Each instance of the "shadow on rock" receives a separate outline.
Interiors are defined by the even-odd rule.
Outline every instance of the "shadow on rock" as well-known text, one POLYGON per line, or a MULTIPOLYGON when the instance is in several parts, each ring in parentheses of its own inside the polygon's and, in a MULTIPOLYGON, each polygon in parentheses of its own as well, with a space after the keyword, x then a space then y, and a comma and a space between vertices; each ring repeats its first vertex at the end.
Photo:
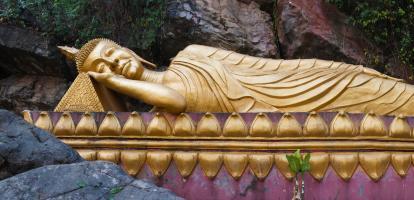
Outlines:
POLYGON ((23 173, 2 181, 0 181, 0 199, 83 199, 87 200, 92 199, 117 199, 121 200, 136 199, 154 200, 157 199, 167 200, 172 199, 181 199, 166 189, 158 187, 150 183, 135 179, 129 176, 118 166, 110 162, 98 161, 93 162, 84 162, 71 164, 46 166, 23 173))
POLYGON ((53 136, 46 132, 30 124, 29 124, 20 117, 6 110, 0 110, 0 180, 35 168, 47 165, 76 163, 83 161, 83 160, 76 151, 53 136))

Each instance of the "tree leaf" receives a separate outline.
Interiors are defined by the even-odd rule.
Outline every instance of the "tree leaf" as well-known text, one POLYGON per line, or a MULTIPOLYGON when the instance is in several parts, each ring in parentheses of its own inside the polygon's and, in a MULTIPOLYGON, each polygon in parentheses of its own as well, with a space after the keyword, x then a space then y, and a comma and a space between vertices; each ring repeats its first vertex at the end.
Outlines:
POLYGON ((286 155, 286 157, 288 161, 290 170, 294 173, 297 174, 300 170, 300 160, 298 159, 293 155, 286 155))
POLYGON ((309 171, 310 169, 310 153, 307 153, 304 158, 302 164, 301 162, 301 167, 300 171, 303 173, 309 171))
POLYGON ((297 149, 294 154, 295 157, 299 159, 301 159, 301 156, 300 149, 297 149))

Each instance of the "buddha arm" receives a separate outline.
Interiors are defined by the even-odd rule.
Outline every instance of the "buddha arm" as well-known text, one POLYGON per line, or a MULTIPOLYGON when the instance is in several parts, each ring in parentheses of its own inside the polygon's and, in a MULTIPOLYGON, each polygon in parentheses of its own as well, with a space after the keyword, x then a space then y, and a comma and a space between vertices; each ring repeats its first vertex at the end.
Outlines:
POLYGON ((126 79, 126 78, 114 75, 94 73, 88 72, 92 77, 100 83, 113 90, 120 93, 131 97, 137 99, 141 100, 146 103, 157 107, 169 112, 179 113, 185 111, 186 103, 184 97, 174 90, 170 88, 160 84, 149 82, 134 80, 126 79))

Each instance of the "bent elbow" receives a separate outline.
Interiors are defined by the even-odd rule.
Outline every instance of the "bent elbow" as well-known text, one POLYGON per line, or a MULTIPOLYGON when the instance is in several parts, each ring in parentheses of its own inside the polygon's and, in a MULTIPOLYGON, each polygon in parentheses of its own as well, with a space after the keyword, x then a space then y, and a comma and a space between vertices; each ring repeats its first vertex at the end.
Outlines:
POLYGON ((180 94, 179 97, 176 98, 172 101, 174 101, 174 105, 172 106, 172 110, 169 112, 176 113, 180 113, 185 111, 186 109, 186 102, 184 98, 180 94))
POLYGON ((173 94, 169 94, 168 98, 162 99, 163 100, 164 110, 168 111, 166 112, 177 113, 184 112, 186 109, 186 102, 183 96, 179 94, 175 93, 173 94))

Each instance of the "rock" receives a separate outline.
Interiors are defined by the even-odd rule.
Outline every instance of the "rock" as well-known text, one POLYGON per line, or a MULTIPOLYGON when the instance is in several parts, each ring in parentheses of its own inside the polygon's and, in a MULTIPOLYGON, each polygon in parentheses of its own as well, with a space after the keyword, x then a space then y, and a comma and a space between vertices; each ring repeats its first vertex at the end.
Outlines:
POLYGON ((280 45, 282 57, 286 59, 299 58, 316 58, 339 61, 342 61, 353 64, 368 64, 369 55, 375 56, 377 50, 362 33, 347 23, 347 17, 334 6, 327 3, 323 0, 278 0, 276 14, 276 27, 280 45))
POLYGON ((180 199, 168 190, 161 188, 149 183, 135 179, 129 176, 118 166, 112 163, 100 161, 94 162, 84 162, 73 164, 47 166, 35 169, 15 176, 0 182, 0 199, 83 199, 87 200, 92 199, 108 199, 121 200, 138 199, 153 200, 157 199, 161 200, 180 199))
MULTIPOLYGON (((163 1, 132 1, 128 0, 110 1, 98 1, 80 0, 75 2, 67 1, 24 1, 20 2, 12 1, 0 1, 0 24, 10 27, 14 25, 13 30, 6 31, 4 35, 4 42, 10 41, 12 47, 17 42, 15 38, 26 38, 21 41, 28 44, 18 44, 16 49, 20 49, 22 45, 29 47, 29 53, 33 51, 30 48, 36 47, 31 44, 39 44, 42 51, 50 53, 54 56, 57 51, 56 45, 60 45, 75 46, 79 48, 88 41, 92 39, 102 37, 109 38, 124 46, 134 50, 140 55, 151 61, 156 62, 158 54, 155 49, 158 49, 158 31, 162 23, 166 3, 163 1), (41 36, 44 40, 37 37, 41 36), (36 37, 32 36, 33 33, 36 37)), ((76 71, 69 68, 71 73, 76 71)), ((77 74, 69 74, 67 75, 73 76, 77 74)), ((63 75, 59 72, 58 76, 63 75)), ((16 53, 23 53, 19 51, 16 53)), ((68 77, 72 79, 75 77, 68 77)))
POLYGON ((255 56, 270 57, 275 58, 279 56, 277 47, 275 43, 275 36, 272 30, 272 23, 271 16, 267 13, 261 10, 259 4, 253 1, 247 2, 243 2, 235 0, 213 0, 209 1, 197 0, 169 0, 167 4, 167 14, 162 33, 161 49, 167 55, 163 57, 171 57, 177 54, 177 52, 183 49, 190 44, 200 44, 223 48, 255 56))
POLYGON ((19 113, 24 110, 53 110, 69 87, 69 82, 63 78, 47 76, 21 75, 13 75, 0 80, 0 107, 19 113))
POLYGON ((4 110, 0 110, 0 180, 28 170, 46 165, 71 163, 83 161, 77 152, 48 133, 30 124, 26 123, 23 119, 8 111, 4 110))
POLYGON ((237 1, 243 2, 247 4, 248 4, 253 1, 254 2, 258 3, 260 5, 270 5, 274 3, 276 1, 272 0, 239 0, 237 1))
POLYGON ((74 70, 69 68, 66 64, 63 57, 59 52, 53 39, 44 36, 39 32, 32 30, 4 24, 0 24, 0 71, 1 73, 0 78, 13 74, 25 74, 48 75, 52 75, 58 77, 72 78, 73 76, 74 70))

